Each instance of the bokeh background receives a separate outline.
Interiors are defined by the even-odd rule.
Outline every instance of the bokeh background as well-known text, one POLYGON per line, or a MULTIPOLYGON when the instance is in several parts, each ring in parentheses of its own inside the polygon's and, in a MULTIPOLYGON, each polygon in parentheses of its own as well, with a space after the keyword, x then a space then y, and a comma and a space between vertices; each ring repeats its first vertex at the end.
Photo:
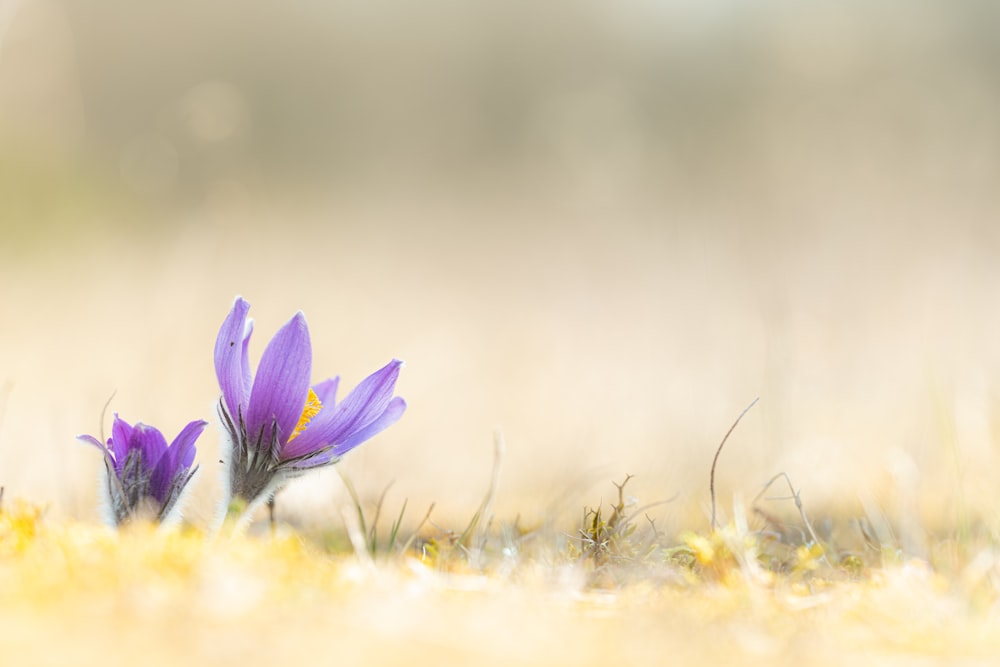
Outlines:
MULTIPOLYGON (((719 463, 720 502, 752 497, 773 473, 788 472, 809 509, 852 514, 873 506, 942 526, 979 513, 994 517, 1000 474, 1000 262, 1000 6, 993 2, 650 0, 515 2, 118 2, 110 0, 1 0, 0 9, 0 482, 8 494, 48 504, 53 514, 93 520, 98 455, 72 438, 99 430, 104 402, 127 419, 155 424, 172 438, 189 419, 214 417, 213 339, 236 294, 249 299, 256 322, 252 359, 282 322, 302 308, 313 335, 315 379, 339 373, 350 386, 395 356, 407 361, 398 389, 411 405, 402 422, 350 455, 340 468, 369 500, 393 481, 386 507, 391 514, 408 498, 412 520, 433 500, 441 525, 470 517, 489 484, 495 428, 507 442, 495 512, 532 521, 614 498, 612 481, 634 473, 629 489, 642 503, 677 497, 656 512, 667 525, 705 516, 711 454, 736 416, 756 395, 762 398, 733 434, 719 463)), ((345 494, 328 472, 290 487, 279 508, 287 517, 338 517, 345 494)), ((201 473, 189 518, 205 522, 217 501, 218 436, 210 429, 200 442, 201 473)))

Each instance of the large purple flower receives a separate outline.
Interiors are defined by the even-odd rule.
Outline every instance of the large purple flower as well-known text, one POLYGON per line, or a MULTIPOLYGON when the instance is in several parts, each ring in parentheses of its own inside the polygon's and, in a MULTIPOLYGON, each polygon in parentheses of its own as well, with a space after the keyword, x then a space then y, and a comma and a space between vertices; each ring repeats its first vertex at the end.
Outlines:
POLYGON ((271 497, 288 479, 311 469, 335 463, 347 452, 399 420, 406 408, 405 400, 392 395, 402 362, 394 360, 365 379, 340 402, 335 402, 339 377, 323 381, 310 387, 311 363, 311 342, 304 315, 298 311, 272 338, 263 353, 255 377, 251 373, 247 351, 253 322, 247 319, 249 304, 239 296, 220 329, 215 348, 215 366, 222 394, 219 404, 219 414, 230 443, 223 448, 228 460, 229 490, 232 498, 241 498, 251 506, 271 497))
POLYGON ((207 424, 207 421, 194 421, 188 424, 169 446, 160 430, 137 422, 134 427, 115 414, 111 437, 105 445, 91 435, 78 436, 79 441, 96 446, 104 453, 106 475, 101 485, 109 513, 107 518, 111 524, 119 525, 136 515, 161 521, 176 517, 174 510, 179 508, 178 500, 198 468, 191 468, 196 453, 195 442, 207 424))

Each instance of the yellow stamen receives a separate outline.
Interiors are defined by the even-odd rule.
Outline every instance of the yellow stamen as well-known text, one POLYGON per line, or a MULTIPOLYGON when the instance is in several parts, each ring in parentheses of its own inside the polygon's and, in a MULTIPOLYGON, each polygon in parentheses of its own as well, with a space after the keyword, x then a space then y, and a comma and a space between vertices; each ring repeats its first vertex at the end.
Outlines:
POLYGON ((289 442, 298 436, 307 426, 313 417, 319 413, 323 406, 315 392, 310 388, 302 414, 298 423, 292 434, 289 438, 289 442))

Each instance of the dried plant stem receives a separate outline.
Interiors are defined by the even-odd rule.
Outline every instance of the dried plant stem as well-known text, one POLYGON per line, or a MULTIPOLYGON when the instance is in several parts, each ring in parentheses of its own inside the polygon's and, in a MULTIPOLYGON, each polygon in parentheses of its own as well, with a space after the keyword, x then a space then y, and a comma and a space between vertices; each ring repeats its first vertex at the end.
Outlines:
POLYGON ((645 513, 645 511, 653 508, 671 503, 675 500, 680 497, 679 492, 670 498, 664 500, 652 502, 641 506, 634 510, 630 515, 626 516, 622 524, 627 525, 631 523, 641 514, 645 513))
MULTIPOLYGON (((368 533, 363 510, 360 499, 353 485, 350 481, 348 477, 338 471, 338 475, 349 494, 353 503, 357 518, 358 526, 363 539, 368 533)), ((363 541, 366 545, 366 553, 367 551, 367 543, 364 538, 363 541)), ((354 541, 353 535, 351 536, 352 544, 354 541)), ((350 531, 349 525, 347 530, 350 531)))
POLYGON ((502 432, 497 428, 494 433, 494 458, 489 488, 480 509, 481 516, 485 517, 489 517, 492 513, 493 506, 498 488, 500 473, 501 468, 506 449, 505 440, 502 432))
POLYGON ((351 508, 345 505, 341 509, 341 513, 347 532, 349 538, 351 542, 356 556, 363 567, 371 572, 375 571, 375 564, 373 559, 367 548, 365 534, 360 524, 358 515, 351 511, 351 508))
POLYGON ((369 549, 374 559, 377 548, 377 526, 388 491, 393 486, 394 482, 390 482, 383 490, 377 502, 368 535, 368 539, 369 549))
POLYGON ((408 503, 408 499, 404 499, 401 509, 398 516, 391 526, 389 539, 387 547, 387 552, 391 553, 396 545, 398 535, 408 503))
POLYGON ((431 503, 425 515, 418 525, 407 540, 403 545, 400 551, 405 554, 412 545, 424 525, 428 522, 429 518, 435 507, 435 503, 431 503))
MULTIPOLYGON (((116 389, 108 398, 101 411, 99 432, 101 445, 106 471, 106 481, 108 486, 109 497, 113 498, 115 493, 124 499, 125 495, 124 488, 120 479, 115 472, 115 463, 107 446, 107 440, 105 437, 104 425, 107 411, 117 391, 116 389)), ((132 515, 132 510, 129 510, 129 514, 132 515)))
POLYGON ((789 488, 791 494, 790 499, 792 499, 798 509, 800 516, 813 543, 819 546, 823 551, 821 560, 830 567, 830 563, 826 555, 826 551, 814 530, 804 510, 799 491, 795 490, 789 476, 784 472, 780 472, 772 477, 764 486, 750 505, 755 505, 773 484, 780 478, 784 478, 789 488))
POLYGON ((711 467, 710 474, 711 519, 711 527, 712 531, 716 531, 716 505, 715 482, 715 473, 718 460, 722 450, 729 437, 743 417, 759 400, 757 396, 739 415, 734 422, 723 438, 715 453, 711 467))
POLYGON ((473 567, 479 567, 479 556, 480 548, 485 538, 485 533, 492 519, 492 509, 498 487, 501 468, 506 447, 502 432, 498 428, 494 433, 494 457, 490 484, 484 499, 457 542, 471 552, 471 560, 473 567))

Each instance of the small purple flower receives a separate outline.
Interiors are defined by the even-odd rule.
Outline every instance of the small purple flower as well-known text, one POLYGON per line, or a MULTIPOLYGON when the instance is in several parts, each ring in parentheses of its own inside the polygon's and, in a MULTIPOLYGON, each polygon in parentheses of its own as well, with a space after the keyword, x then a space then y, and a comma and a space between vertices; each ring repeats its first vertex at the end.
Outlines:
POLYGON ((239 296, 220 330, 214 351, 216 371, 222 393, 218 410, 228 442, 223 445, 228 460, 229 490, 232 498, 240 498, 248 504, 247 510, 268 499, 290 479, 311 469, 336 463, 344 454, 398 421, 407 407, 405 401, 392 395, 402 362, 394 360, 365 379, 338 404, 336 398, 339 376, 310 386, 312 356, 310 338, 304 315, 299 311, 275 334, 263 352, 255 378, 250 371, 248 347, 253 321, 247 319, 249 304, 239 296))
POLYGON ((106 473, 101 483, 101 490, 107 505, 109 524, 118 525, 135 516, 140 515, 165 523, 179 516, 179 500, 186 486, 198 469, 191 467, 196 453, 195 443, 208 422, 199 420, 189 423, 169 446, 160 430, 137 422, 134 427, 115 414, 112 433, 106 445, 90 435, 77 436, 79 441, 93 445, 103 452, 106 473))

